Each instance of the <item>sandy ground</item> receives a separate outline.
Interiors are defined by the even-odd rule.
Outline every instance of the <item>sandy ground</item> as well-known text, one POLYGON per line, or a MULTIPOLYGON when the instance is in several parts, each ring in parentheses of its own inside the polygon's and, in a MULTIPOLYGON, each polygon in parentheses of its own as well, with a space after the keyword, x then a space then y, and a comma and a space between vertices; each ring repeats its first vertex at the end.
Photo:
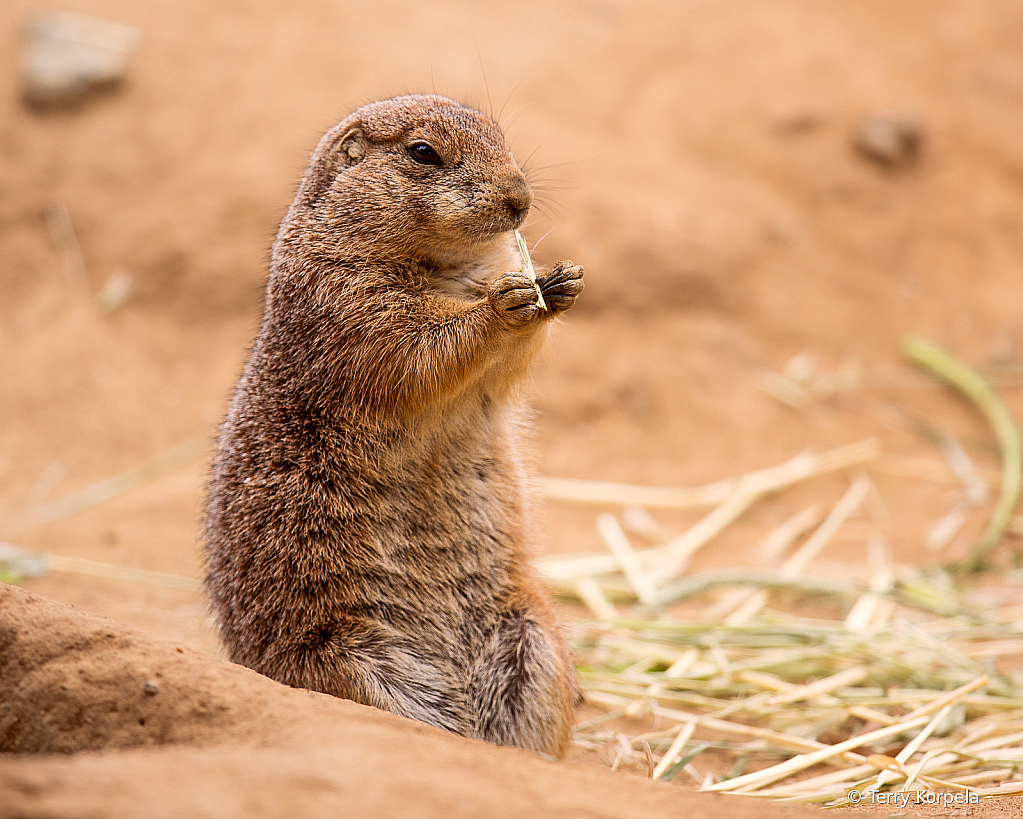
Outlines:
MULTIPOLYGON (((589 765, 543 761, 532 753, 470 741, 394 715, 324 695, 284 687, 246 669, 166 641, 156 641, 104 619, 85 614, 21 590, 0 587, 0 702, 0 749, 27 754, 0 765, 0 818, 82 816, 163 818, 284 816, 545 817, 666 817, 679 815, 679 790, 628 777, 614 777, 589 765), (40 762, 25 752, 66 754, 40 762)), ((766 819, 807 816, 813 812, 710 794, 686 794, 685 812, 696 819, 716 816, 738 804, 766 819)))
MULTIPOLYGON (((989 432, 968 406, 908 370, 898 350, 907 330, 933 338, 972 364, 1020 367, 1023 332, 1023 9, 1018 2, 719 0, 535 3, 354 3, 312 0, 298 7, 248 0, 144 4, 99 0, 64 7, 137 26, 141 37, 125 86, 69 112, 39 113, 20 105, 18 69, 23 28, 38 4, 7 0, 0 16, 0 537, 24 548, 198 578, 197 523, 210 444, 255 328, 268 247, 318 135, 361 102, 405 91, 438 91, 494 111, 541 192, 525 231, 543 262, 569 257, 587 268, 587 291, 560 327, 530 383, 542 470, 549 475, 672 485, 696 484, 779 462, 808 447, 820 449, 877 435, 887 454, 941 460, 935 446, 911 428, 914 418, 958 436, 982 469, 996 470, 989 432), (38 510, 190 441, 196 455, 159 480, 57 520, 39 523, 38 510), (864 117, 894 113, 916 119, 923 135, 919 156, 901 167, 884 167, 853 150, 853 134, 864 117), (869 386, 789 407, 763 388, 763 370, 782 371, 799 354, 819 372, 865 372, 869 386), (56 203, 66 204, 85 266, 70 270, 43 215, 56 203), (98 311, 95 296, 119 270, 131 276, 130 298, 111 313, 98 311)), ((990 507, 976 510, 961 536, 937 554, 924 546, 925 532, 957 502, 953 486, 867 467, 876 488, 876 515, 837 536, 823 560, 864 564, 868 528, 899 563, 924 565, 963 556, 990 507)), ((219 651, 200 594, 55 572, 24 587, 208 655, 219 651)), ((833 503, 849 484, 841 474, 787 493, 754 510, 697 558, 696 568, 748 564, 752 542, 810 498, 833 503)), ((591 510, 553 504, 546 512, 546 552, 599 549, 591 510)), ((0 770, 30 771, 40 806, 61 777, 111 758, 1 760, 0 770)), ((392 721, 358 735, 401 768, 411 761, 392 721)), ((174 764, 182 789, 208 759, 180 750, 174 764)), ((118 760, 143 782, 157 775, 147 751, 118 760)), ((619 775, 601 800, 633 800, 636 784, 619 775)), ((1023 390, 1017 377, 1000 391, 1018 418, 1023 416, 1023 390)), ((430 766, 438 781, 459 783, 465 768, 430 766)), ((661 520, 674 533, 692 519, 678 514, 661 520)), ((122 815, 95 798, 93 816, 122 815)), ((241 788, 224 763, 220 786, 241 788)), ((310 750, 309 771, 331 768, 310 750)), ((354 711, 340 707, 331 718, 343 725, 354 711)))

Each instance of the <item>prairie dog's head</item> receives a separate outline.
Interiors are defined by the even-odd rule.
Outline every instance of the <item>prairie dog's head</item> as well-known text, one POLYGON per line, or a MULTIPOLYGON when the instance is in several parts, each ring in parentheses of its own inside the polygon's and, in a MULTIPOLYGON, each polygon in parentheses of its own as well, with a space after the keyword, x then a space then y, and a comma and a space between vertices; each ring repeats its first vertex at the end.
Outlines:
POLYGON ((298 217, 307 239, 313 232, 318 245, 336 243, 339 254, 413 254, 441 263, 454 263, 498 241, 507 241, 505 234, 521 225, 532 203, 532 193, 497 124, 485 114, 438 95, 412 95, 374 102, 357 110, 324 136, 312 157, 292 208, 291 221, 298 217))

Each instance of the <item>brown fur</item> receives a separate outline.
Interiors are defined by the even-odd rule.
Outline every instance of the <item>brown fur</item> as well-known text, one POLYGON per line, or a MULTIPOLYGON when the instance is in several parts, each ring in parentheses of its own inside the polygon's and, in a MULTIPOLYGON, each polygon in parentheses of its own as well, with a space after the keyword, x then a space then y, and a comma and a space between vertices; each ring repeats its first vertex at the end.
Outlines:
POLYGON ((519 453, 524 428, 512 391, 541 342, 547 320, 571 306, 582 287, 582 269, 564 261, 538 280, 550 310, 539 311, 532 283, 523 274, 511 231, 524 219, 533 195, 492 119, 440 96, 408 96, 377 102, 359 109, 322 137, 274 244, 263 323, 224 424, 211 480, 206 519, 207 584, 231 658, 281 682, 366 703, 466 735, 561 756, 567 747, 577 692, 571 665, 550 606, 526 562, 530 536, 529 477, 519 453), (441 164, 424 164, 411 154, 421 142, 433 147, 441 164))

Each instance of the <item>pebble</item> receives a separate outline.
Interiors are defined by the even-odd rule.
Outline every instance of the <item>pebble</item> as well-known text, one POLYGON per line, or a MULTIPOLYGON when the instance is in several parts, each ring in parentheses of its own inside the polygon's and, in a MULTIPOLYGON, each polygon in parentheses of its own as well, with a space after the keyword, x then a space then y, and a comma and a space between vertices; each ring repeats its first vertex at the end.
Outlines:
POLYGON ((128 59, 137 39, 137 31, 132 27, 118 23, 65 12, 38 15, 30 22, 23 64, 23 96, 28 103, 44 107, 55 107, 75 104, 96 91, 117 85, 126 73, 128 59))
POLYGON ((915 159, 919 152, 922 139, 922 127, 915 117, 905 114, 878 114, 865 117, 854 130, 853 141, 854 146, 861 155, 878 163, 891 167, 906 165, 915 159))

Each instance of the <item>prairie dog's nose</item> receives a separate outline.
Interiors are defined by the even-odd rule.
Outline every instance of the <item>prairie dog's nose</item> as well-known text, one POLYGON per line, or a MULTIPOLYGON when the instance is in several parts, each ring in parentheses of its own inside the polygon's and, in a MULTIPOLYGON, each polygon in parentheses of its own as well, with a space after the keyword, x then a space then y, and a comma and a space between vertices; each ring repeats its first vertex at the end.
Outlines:
POLYGON ((513 218, 515 227, 519 227, 527 216, 533 200, 533 194, 524 177, 520 176, 510 183, 505 195, 505 204, 513 218))

